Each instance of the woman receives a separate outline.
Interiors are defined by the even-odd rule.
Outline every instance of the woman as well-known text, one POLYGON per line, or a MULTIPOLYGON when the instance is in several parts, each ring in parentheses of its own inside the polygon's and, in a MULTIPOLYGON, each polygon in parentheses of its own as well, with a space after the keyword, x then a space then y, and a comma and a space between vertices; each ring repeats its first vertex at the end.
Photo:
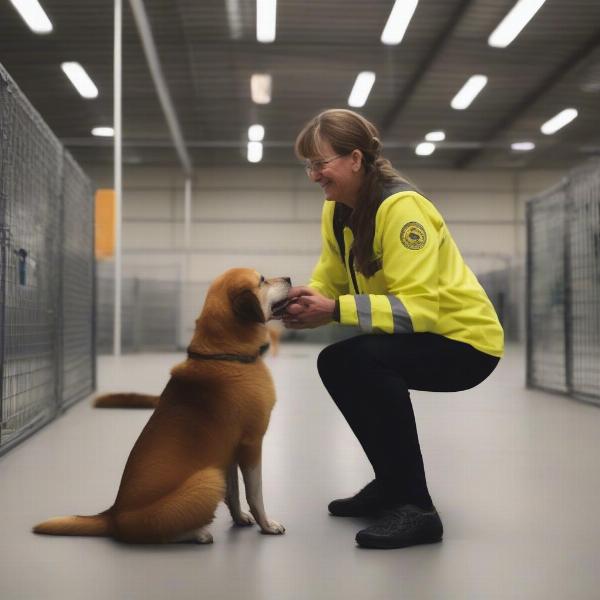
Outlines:
POLYGON ((374 469, 375 479, 353 497, 330 502, 329 513, 338 516, 379 516, 377 522, 356 534, 358 544, 365 547, 394 548, 441 541, 443 525, 429 495, 409 390, 456 391, 472 388, 490 376, 503 353, 503 332, 494 309, 476 278, 465 264, 454 241, 436 208, 380 156, 381 146, 376 126, 350 110, 335 109, 324 111, 306 125, 296 140, 295 153, 304 160, 308 176, 323 189, 326 198, 322 214, 322 253, 308 286, 292 288, 283 323, 291 329, 312 328, 334 321, 359 327, 364 334, 327 346, 318 357, 318 371, 325 386, 361 444, 374 469))

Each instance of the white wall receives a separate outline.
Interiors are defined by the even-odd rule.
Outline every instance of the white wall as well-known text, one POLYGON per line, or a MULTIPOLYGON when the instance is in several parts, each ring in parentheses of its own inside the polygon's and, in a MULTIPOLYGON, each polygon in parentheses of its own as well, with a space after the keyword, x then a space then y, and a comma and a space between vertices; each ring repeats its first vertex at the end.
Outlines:
MULTIPOLYGON (((184 251, 184 179, 180 169, 170 168, 127 167, 124 174, 123 239, 123 277, 191 282, 183 285, 178 312, 179 344, 183 349, 189 340, 209 282, 229 267, 244 266, 253 267, 267 276, 290 276, 295 284, 306 283, 320 252, 320 215, 323 201, 321 190, 307 179, 301 168, 280 168, 250 165, 239 168, 197 169, 194 175, 192 217, 192 248, 188 262, 184 251)), ((415 170, 405 173, 440 210, 467 262, 477 274, 497 270, 522 261, 525 251, 525 204, 527 199, 557 183, 564 173, 556 171, 485 171, 415 170)), ((111 169, 88 167, 87 171, 98 187, 112 187, 111 169)), ((112 277, 112 264, 99 265, 99 273, 112 277)), ((524 320, 520 314, 511 316, 519 323, 512 328, 521 332, 524 320)), ((515 304, 523 310, 524 298, 515 304)), ((113 324, 107 322, 99 325, 111 329, 113 324)), ((317 336, 317 329, 308 333, 317 336)))
MULTIPOLYGON (((124 178, 123 235, 123 260, 126 274, 165 279, 186 279, 192 281, 209 281, 225 269, 234 266, 251 266, 267 275, 289 275, 295 283, 306 283, 320 250, 320 232, 319 225, 322 197, 320 189, 306 178, 301 168, 281 168, 251 165, 237 168, 197 169, 193 181, 192 232, 192 250, 186 275, 183 247, 183 221, 184 181, 180 169, 171 168, 127 167, 124 178)), ((564 173, 557 171, 484 171, 412 170, 404 172, 440 210, 469 265, 478 273, 500 268, 525 255, 524 207, 526 199, 555 184, 564 173)), ((87 171, 98 187, 112 187, 112 176, 109 168, 87 167, 87 171)))

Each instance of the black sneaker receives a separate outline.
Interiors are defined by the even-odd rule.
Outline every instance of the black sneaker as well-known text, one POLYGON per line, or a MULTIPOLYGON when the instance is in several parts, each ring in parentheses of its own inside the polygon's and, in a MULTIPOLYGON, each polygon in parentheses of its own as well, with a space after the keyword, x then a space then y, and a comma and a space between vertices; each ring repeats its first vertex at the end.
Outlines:
POLYGON ((373 480, 352 497, 343 499, 334 500, 328 504, 328 511, 334 516, 356 517, 371 516, 378 514, 383 507, 384 502, 379 489, 378 482, 373 480))
POLYGON ((436 509, 426 510, 411 504, 406 504, 386 511, 376 523, 357 533, 356 538, 357 543, 362 547, 387 549, 400 548, 416 545, 433 543, 441 541, 443 533, 443 526, 436 509))

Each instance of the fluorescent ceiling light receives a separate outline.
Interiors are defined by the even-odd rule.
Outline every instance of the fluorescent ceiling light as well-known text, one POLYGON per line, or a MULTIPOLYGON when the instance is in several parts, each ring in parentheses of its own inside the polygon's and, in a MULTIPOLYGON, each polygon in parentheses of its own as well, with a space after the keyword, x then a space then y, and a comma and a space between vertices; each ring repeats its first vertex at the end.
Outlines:
POLYGON ((418 144, 415 150, 416 154, 420 156, 429 156, 434 152, 435 148, 435 144, 428 142, 423 142, 418 144))
POLYGON ((104 137, 113 137, 114 135, 114 130, 112 127, 100 126, 98 127, 94 127, 91 132, 93 136, 104 137))
POLYGON ((240 8, 240 0, 225 0, 229 28, 231 37, 236 40, 241 39, 243 33, 242 30, 242 20, 240 8))
POLYGON ((249 162, 256 163, 261 161, 263 153, 263 146, 261 142, 255 141, 249 141, 247 147, 247 159, 249 162))
POLYGON ((256 142, 260 142, 263 140, 265 131, 263 125, 256 124, 249 127, 248 132, 248 140, 256 142))
POLYGON ((487 83, 488 79, 485 75, 473 75, 467 81, 451 101, 451 107, 457 110, 462 110, 467 108, 481 91, 487 83))
POLYGON ((567 108, 562 111, 543 124, 540 129, 546 135, 552 135, 572 121, 578 116, 578 111, 573 108, 567 108))
POLYGON ((62 69, 82 97, 87 98, 96 98, 98 95, 98 90, 97 88, 82 66, 76 62, 66 62, 61 64, 62 69))
POLYGON ((28 26, 34 33, 41 34, 50 33, 53 29, 52 24, 47 15, 37 0, 10 0, 13 5, 28 26))
POLYGON ((264 43, 270 43, 274 41, 276 36, 276 16, 277 0, 257 0, 256 5, 256 15, 257 19, 256 24, 256 33, 258 41, 264 43))
POLYGON ((508 46, 519 34, 540 8, 544 4, 545 0, 519 0, 491 34, 488 39, 488 44, 493 47, 504 48, 508 46))
POLYGON ((523 141, 521 142, 516 142, 511 144, 511 149, 515 151, 530 151, 534 149, 536 145, 532 142, 528 141, 523 141))
POLYGON ((365 71, 358 74, 348 100, 349 106, 356 107, 360 107, 364 106, 366 102, 372 87, 375 81, 375 72, 365 71))
POLYGON ((270 74, 253 74, 251 77, 251 95, 254 102, 258 104, 269 104, 271 100, 272 79, 270 74))
POLYGON ((381 36, 381 42, 387 45, 392 45, 399 44, 403 38, 417 6, 419 0, 396 0, 387 21, 381 36))
POLYGON ((437 142, 444 141, 446 136, 445 137, 445 132, 440 130, 441 131, 432 131, 426 134, 425 136, 425 140, 429 142, 437 142))

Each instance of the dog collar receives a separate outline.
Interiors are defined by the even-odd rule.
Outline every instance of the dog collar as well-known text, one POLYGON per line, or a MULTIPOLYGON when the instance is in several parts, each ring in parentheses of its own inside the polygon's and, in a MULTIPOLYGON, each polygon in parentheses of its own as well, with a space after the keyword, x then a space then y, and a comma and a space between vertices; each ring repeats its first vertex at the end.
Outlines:
POLYGON ((239 362, 247 364, 255 362, 259 357, 265 354, 269 347, 269 342, 260 347, 258 355, 230 354, 205 354, 194 352, 188 348, 187 352, 187 356, 192 359, 199 360, 206 360, 229 361, 239 362))

